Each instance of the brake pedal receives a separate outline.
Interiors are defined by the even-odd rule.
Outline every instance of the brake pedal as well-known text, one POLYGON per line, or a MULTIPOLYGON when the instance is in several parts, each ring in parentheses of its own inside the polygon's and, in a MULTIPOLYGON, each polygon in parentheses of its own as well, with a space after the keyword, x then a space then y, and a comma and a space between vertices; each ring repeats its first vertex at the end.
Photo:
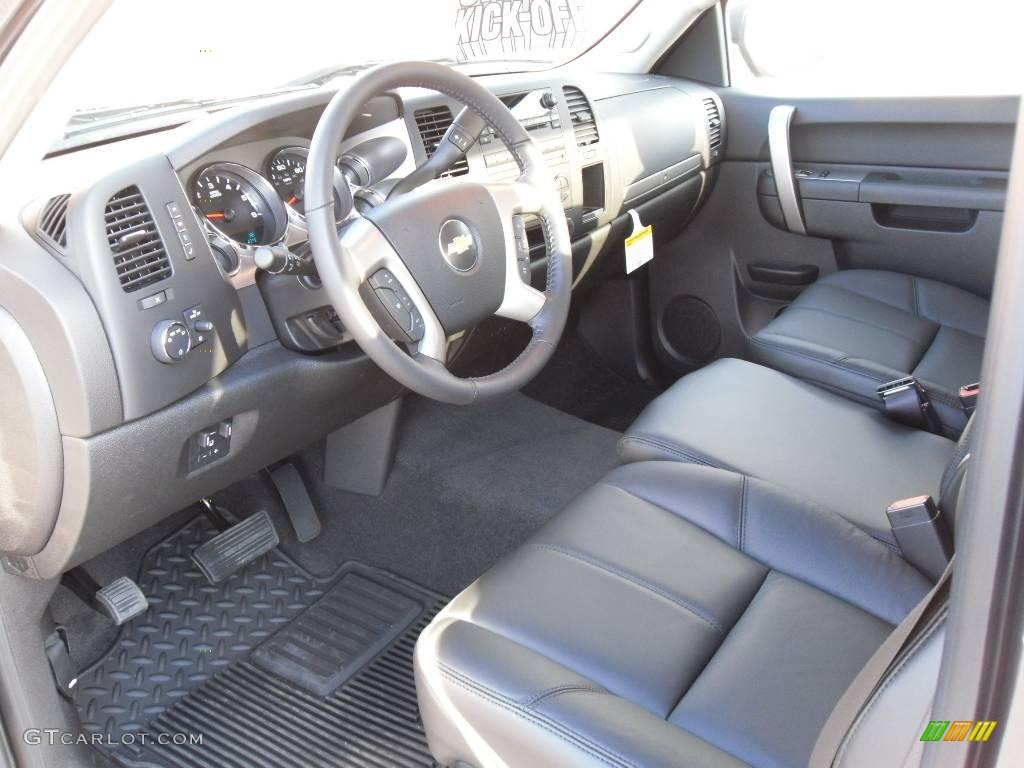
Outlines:
POLYGON ((115 623, 119 626, 140 615, 148 609, 149 603, 145 595, 137 584, 127 576, 122 576, 95 592, 95 604, 115 623))
POLYGON ((195 549, 192 554, 193 561, 211 583, 221 582, 233 573, 277 546, 279 542, 279 537, 268 513, 264 510, 234 525, 195 549))

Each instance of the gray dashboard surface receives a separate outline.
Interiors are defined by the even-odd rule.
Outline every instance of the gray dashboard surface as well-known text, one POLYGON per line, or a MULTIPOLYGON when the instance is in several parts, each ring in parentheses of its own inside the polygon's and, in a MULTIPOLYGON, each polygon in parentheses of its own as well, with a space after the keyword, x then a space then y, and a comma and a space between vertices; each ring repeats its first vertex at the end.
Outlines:
MULTIPOLYGON (((53 488, 64 488, 56 521, 39 554, 15 565, 47 577, 116 543, 202 495, 217 490, 365 414, 399 394, 400 389, 348 341, 342 329, 326 354, 304 355, 281 347, 291 339, 277 337, 290 318, 316 314, 329 301, 315 285, 289 290, 256 281, 251 249, 239 248, 241 268, 227 275, 213 258, 204 224, 190 206, 189 185, 196 171, 210 162, 236 162, 262 174, 271 153, 282 146, 307 146, 323 108, 345 80, 330 87, 266 98, 160 133, 46 159, 23 221, 31 230, 50 195, 69 192, 66 246, 31 238, 21 225, 16 232, 0 231, 7 254, 1 264, 0 301, 31 342, 50 387, 63 450, 63 466, 46 472, 53 488), (137 187, 166 253, 170 275, 138 292, 128 292, 117 282, 103 214, 113 195, 137 187), (155 323, 177 321, 199 306, 215 329, 203 343, 174 365, 156 361, 149 346, 155 323), (229 453, 198 469, 190 461, 197 435, 229 418, 235 426, 229 453), (178 241, 183 235, 196 246, 191 250, 178 241)), ((707 101, 722 102, 711 90, 694 83, 658 76, 554 72, 481 77, 499 97, 550 91, 558 98, 547 125, 534 134, 547 150, 554 184, 564 177, 564 206, 585 256, 579 263, 586 269, 600 251, 613 223, 625 217, 624 200, 650 207, 653 197, 682 185, 697 192, 664 197, 688 207, 676 216, 684 221, 706 190, 705 172, 712 164, 704 109, 707 101), (586 200, 582 173, 589 166, 601 179, 599 200, 586 200), (573 118, 594 121, 597 139, 578 142, 573 118), (582 91, 586 113, 570 113, 565 88, 582 91)), ((409 159, 400 176, 426 157, 415 114, 420 109, 446 107, 454 116, 462 106, 428 90, 406 89, 373 98, 338 150, 375 135, 395 135, 408 144, 409 159)), ((468 172, 482 182, 502 180, 508 169, 485 159, 494 150, 478 145, 469 151, 468 172)), ((288 246, 300 248, 305 236, 304 221, 289 214, 288 246)), ((543 269, 543 253, 533 267, 543 269)))

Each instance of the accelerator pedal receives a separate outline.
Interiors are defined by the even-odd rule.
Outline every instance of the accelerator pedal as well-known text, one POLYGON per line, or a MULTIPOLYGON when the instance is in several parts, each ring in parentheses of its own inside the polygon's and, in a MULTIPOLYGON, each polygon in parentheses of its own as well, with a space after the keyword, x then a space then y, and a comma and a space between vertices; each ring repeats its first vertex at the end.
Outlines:
POLYGON ((192 554, 193 561, 211 583, 219 583, 236 571, 264 554, 278 545, 279 537, 268 513, 264 510, 234 525, 195 549, 192 554))
POLYGON ((145 612, 149 606, 148 600, 136 582, 126 576, 122 576, 96 591, 94 599, 96 606, 118 626, 122 625, 145 612))

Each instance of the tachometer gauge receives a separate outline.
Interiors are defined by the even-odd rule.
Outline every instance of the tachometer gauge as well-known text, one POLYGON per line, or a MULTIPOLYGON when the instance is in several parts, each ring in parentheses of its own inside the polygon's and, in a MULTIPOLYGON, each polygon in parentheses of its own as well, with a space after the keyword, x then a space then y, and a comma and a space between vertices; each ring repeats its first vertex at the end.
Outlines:
POLYGON ((219 163, 206 168, 197 175, 193 183, 193 202, 212 227, 228 238, 244 245, 255 246, 276 242, 283 236, 287 225, 287 216, 273 188, 260 176, 244 166, 230 163, 219 163))
POLYGON ((287 205, 300 214, 304 214, 305 175, 308 150, 302 147, 288 147, 278 151, 270 160, 268 166, 268 174, 270 181, 278 195, 287 205))

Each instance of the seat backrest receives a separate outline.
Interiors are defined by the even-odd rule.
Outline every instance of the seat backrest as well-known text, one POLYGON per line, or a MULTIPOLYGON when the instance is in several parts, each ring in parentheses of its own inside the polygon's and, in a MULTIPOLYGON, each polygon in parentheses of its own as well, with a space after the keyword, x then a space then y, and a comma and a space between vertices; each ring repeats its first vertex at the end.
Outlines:
POLYGON ((938 504, 943 513, 948 516, 950 525, 955 528, 957 509, 961 490, 971 456, 974 415, 972 414, 965 427, 957 444, 956 449, 942 476, 938 504))

